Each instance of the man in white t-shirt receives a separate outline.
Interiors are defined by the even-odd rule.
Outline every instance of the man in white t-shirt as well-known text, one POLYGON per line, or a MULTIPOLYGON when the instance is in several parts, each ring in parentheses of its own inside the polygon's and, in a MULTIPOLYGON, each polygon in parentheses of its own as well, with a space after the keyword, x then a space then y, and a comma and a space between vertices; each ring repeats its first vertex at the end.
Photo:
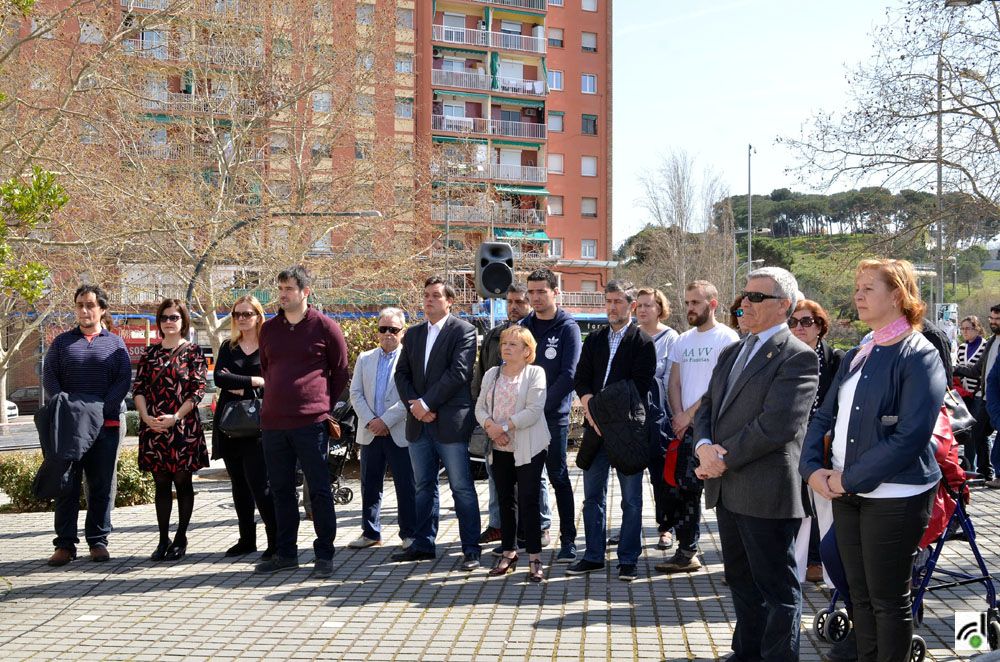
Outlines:
MULTIPOLYGON (((718 290, 709 281, 699 280, 686 285, 685 296, 688 323, 692 328, 679 336, 672 346, 668 357, 672 365, 668 385, 668 394, 674 433, 682 442, 678 455, 678 473, 683 472, 693 453, 692 421, 710 382, 718 357, 722 350, 739 340, 738 333, 715 320, 715 312, 718 306, 718 290)), ((702 482, 693 480, 693 485, 679 484, 678 488, 669 488, 665 507, 667 522, 676 530, 677 548, 672 558, 655 566, 657 570, 668 573, 696 571, 702 566, 697 556, 700 531, 702 482)))

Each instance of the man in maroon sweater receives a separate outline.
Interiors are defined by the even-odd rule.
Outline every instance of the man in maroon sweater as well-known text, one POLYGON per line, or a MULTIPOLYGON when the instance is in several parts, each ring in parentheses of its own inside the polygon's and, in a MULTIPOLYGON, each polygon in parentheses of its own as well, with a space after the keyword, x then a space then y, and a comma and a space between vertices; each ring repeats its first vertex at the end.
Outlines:
POLYGON ((332 572, 336 523, 327 465, 328 439, 326 420, 348 380, 346 344, 338 324, 307 304, 311 279, 303 266, 294 266, 278 274, 279 311, 276 316, 264 323, 259 338, 261 369, 266 384, 261 415, 262 443, 276 515, 276 555, 257 565, 256 572, 269 573, 298 567, 297 538, 299 519, 295 481, 296 462, 300 465, 309 487, 316 539, 313 544, 315 555, 314 575, 327 578, 332 572))

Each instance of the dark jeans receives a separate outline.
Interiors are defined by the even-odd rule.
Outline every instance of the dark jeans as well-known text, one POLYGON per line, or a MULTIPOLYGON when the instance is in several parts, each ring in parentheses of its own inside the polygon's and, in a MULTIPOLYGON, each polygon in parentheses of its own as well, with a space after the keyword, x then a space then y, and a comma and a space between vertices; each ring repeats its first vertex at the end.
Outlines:
POLYGON ((737 620, 731 645, 738 659, 744 661, 795 661, 799 660, 801 607, 801 588, 797 577, 794 544, 801 522, 801 518, 781 519, 768 519, 733 513, 720 503, 716 509, 726 581, 731 591, 737 620))
POLYGON ((85 537, 89 547, 108 545, 108 536, 112 530, 111 519, 116 463, 119 444, 119 427, 103 427, 93 445, 74 466, 71 484, 66 494, 55 499, 54 525, 56 536, 53 543, 56 548, 63 548, 75 551, 78 541, 78 516, 82 475, 86 474, 87 488, 87 513, 85 521, 85 537))
POLYGON ((541 553, 541 514, 540 481, 547 454, 543 451, 533 457, 531 462, 525 465, 515 466, 514 453, 495 450, 492 453, 492 469, 499 499, 501 519, 502 549, 506 551, 516 551, 516 536, 519 522, 523 524, 525 537, 525 549, 530 554, 541 553))
POLYGON ((436 553, 436 538, 440 519, 439 466, 444 465, 453 498, 463 553, 478 557, 481 552, 479 541, 481 523, 478 498, 472 477, 467 441, 447 443, 433 440, 423 433, 409 444, 409 451, 415 480, 415 530, 412 548, 416 551, 436 553))
POLYGON ((994 429, 988 414, 985 401, 981 398, 973 398, 970 404, 966 399, 970 412, 976 418, 976 423, 968 433, 964 435, 963 454, 970 469, 974 470, 987 479, 992 479, 995 474, 995 468, 991 464, 989 438, 994 429))
POLYGON ((669 532, 673 525, 671 519, 668 515, 668 506, 670 502, 669 485, 663 480, 664 459, 666 448, 666 442, 665 438, 650 449, 650 456, 648 466, 650 477, 650 482, 653 489, 654 505, 654 517, 660 533, 669 532))
POLYGON ((567 460, 567 448, 568 426, 549 422, 548 427, 551 438, 548 450, 545 459, 545 463, 550 483, 555 493, 560 526, 560 541, 562 546, 574 545, 577 533, 575 522, 575 506, 572 486, 568 471, 567 460))
POLYGON ((282 558, 297 558, 297 540, 299 521, 296 486, 296 463, 298 462, 308 484, 316 539, 312 545, 317 559, 332 560, 334 552, 334 540, 336 536, 336 517, 332 497, 327 459, 329 441, 324 423, 315 423, 300 428, 285 430, 264 430, 262 435, 263 449, 275 507, 277 555, 282 558))
POLYGON ((903 498, 874 499, 856 496, 843 497, 833 501, 834 522, 837 544, 844 566, 853 606, 853 624, 857 639, 859 661, 902 662, 909 660, 911 639, 913 631, 910 586, 912 567, 918 544, 928 523, 936 487, 916 496, 903 498))
POLYGON ((231 481, 231 487, 234 505, 238 520, 240 543, 256 545, 256 524, 254 511, 256 507, 264 524, 269 548, 275 544, 276 537, 275 506, 270 489, 262 444, 260 440, 251 440, 228 439, 222 457, 231 481))
POLYGON ((381 540, 381 528, 380 515, 384 483, 387 467, 391 467, 397 500, 398 522, 401 538, 413 538, 415 527, 415 489, 413 471, 408 448, 397 446, 390 436, 381 436, 373 439, 369 444, 361 446, 360 454, 362 499, 362 525, 364 537, 373 540, 381 540))

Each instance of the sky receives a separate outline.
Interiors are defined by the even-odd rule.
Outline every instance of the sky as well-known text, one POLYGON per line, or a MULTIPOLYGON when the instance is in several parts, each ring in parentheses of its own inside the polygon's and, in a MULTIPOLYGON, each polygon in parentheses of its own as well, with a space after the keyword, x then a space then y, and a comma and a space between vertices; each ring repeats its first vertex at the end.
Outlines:
POLYGON ((885 10, 896 3, 889 0, 711 0, 618 0, 613 6, 613 243, 615 247, 644 226, 648 218, 636 202, 641 196, 638 176, 652 169, 671 150, 684 150, 694 157, 697 169, 709 168, 719 175, 731 194, 747 194, 747 145, 755 146, 751 167, 753 194, 765 194, 782 187, 804 192, 813 190, 785 169, 797 165, 791 154, 774 142, 778 136, 799 136, 803 123, 818 110, 836 110, 848 103, 846 73, 872 52, 872 30, 885 21, 885 10))

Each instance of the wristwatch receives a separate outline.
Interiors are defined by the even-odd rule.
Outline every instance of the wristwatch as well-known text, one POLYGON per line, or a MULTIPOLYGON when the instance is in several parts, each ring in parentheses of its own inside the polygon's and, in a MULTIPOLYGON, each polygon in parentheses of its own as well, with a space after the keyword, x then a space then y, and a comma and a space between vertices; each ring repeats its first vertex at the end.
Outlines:
POLYGON ((509 432, 509 426, 506 422, 501 425, 502 430, 505 434, 509 432))

